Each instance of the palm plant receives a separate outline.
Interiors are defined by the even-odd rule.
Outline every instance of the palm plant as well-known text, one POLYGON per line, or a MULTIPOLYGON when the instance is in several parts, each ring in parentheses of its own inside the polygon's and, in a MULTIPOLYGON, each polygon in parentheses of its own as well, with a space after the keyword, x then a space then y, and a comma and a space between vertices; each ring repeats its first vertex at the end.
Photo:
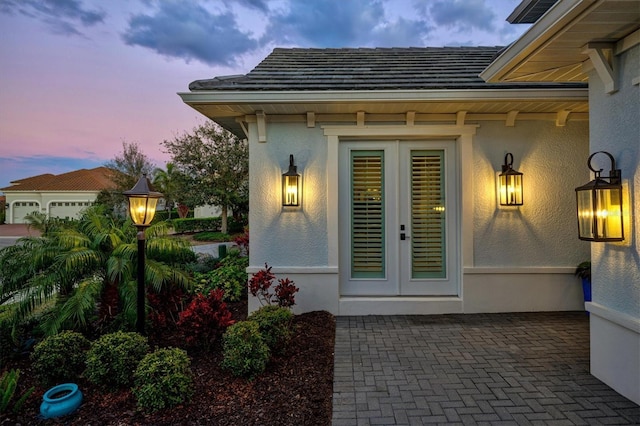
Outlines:
MULTIPOLYGON (((18 243, 0 251, 0 319, 11 321, 14 327, 37 314, 42 314, 41 327, 46 335, 54 334, 65 328, 82 329, 94 318, 101 301, 107 302, 102 304, 101 309, 120 313, 129 325, 135 322, 137 244, 135 227, 128 221, 119 221, 104 214, 99 206, 88 209, 77 223, 45 232, 41 237, 28 237, 20 239, 18 243), (116 302, 108 303, 104 296, 116 293, 116 302)), ((168 237, 166 224, 162 222, 147 228, 147 260, 145 267, 146 284, 149 291, 160 292, 164 286, 175 285, 187 290, 192 285, 187 272, 180 268, 180 264, 193 258, 188 242, 168 237)))
POLYGON ((178 172, 173 163, 170 162, 166 164, 166 170, 159 168, 155 168, 153 172, 153 183, 159 191, 164 195, 165 201, 165 209, 169 209, 168 219, 171 219, 171 215, 173 203, 175 200, 178 182, 178 172))

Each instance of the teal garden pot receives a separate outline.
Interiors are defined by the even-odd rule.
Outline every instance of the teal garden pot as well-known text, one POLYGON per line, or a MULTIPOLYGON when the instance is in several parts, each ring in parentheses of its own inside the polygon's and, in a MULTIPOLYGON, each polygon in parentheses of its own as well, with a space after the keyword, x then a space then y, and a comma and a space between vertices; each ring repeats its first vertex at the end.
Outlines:
POLYGON ((79 407, 82 402, 83 396, 77 385, 73 383, 67 383, 58 385, 48 390, 44 395, 40 408, 40 412, 43 418, 47 419, 51 418, 64 416, 72 413, 79 407))

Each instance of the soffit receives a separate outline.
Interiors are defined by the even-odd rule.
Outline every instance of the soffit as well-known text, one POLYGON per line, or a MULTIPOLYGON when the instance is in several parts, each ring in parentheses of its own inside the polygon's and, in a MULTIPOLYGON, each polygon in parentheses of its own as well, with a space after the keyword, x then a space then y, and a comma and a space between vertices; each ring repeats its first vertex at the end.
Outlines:
POLYGON ((587 82, 587 75, 583 69, 583 63, 589 59, 588 54, 583 52, 586 45, 591 42, 617 42, 640 28, 640 0, 617 1, 609 0, 561 0, 543 16, 518 40, 510 46, 490 65, 479 75, 489 82, 511 82, 518 83, 538 81, 543 82, 587 82))

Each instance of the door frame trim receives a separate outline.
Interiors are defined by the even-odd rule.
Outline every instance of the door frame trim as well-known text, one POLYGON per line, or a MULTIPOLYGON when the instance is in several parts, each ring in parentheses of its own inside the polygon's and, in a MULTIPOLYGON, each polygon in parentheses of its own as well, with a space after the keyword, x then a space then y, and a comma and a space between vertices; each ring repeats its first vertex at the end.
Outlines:
POLYGON ((321 126, 327 141, 327 209, 328 266, 339 268, 339 223, 338 219, 339 191, 339 144, 341 140, 352 140, 361 138, 374 139, 378 138, 387 139, 393 138, 404 139, 427 139, 442 138, 455 139, 456 147, 456 165, 459 176, 459 226, 460 232, 458 236, 461 257, 459 265, 459 297, 463 297, 463 268, 473 267, 473 169, 464 165, 473 165, 472 156, 473 138, 479 125, 440 125, 416 125, 412 126, 402 125, 331 125, 321 126))

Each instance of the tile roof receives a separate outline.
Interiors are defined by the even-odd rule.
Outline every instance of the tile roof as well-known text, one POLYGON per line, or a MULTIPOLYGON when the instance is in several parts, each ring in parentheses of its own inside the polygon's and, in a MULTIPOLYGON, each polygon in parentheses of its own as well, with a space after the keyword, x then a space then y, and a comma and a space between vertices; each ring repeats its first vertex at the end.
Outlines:
POLYGON ((49 174, 45 174, 13 181, 11 186, 0 189, 5 192, 16 191, 99 191, 105 189, 116 188, 111 178, 115 170, 104 167, 98 167, 93 169, 83 169, 58 175, 49 174))
POLYGON ((503 48, 499 47, 411 47, 407 48, 347 48, 335 49, 277 48, 247 75, 225 76, 191 82, 189 86, 190 91, 232 91, 347 90, 494 89, 550 88, 587 87, 584 83, 510 83, 488 84, 478 76, 497 56, 503 48))

